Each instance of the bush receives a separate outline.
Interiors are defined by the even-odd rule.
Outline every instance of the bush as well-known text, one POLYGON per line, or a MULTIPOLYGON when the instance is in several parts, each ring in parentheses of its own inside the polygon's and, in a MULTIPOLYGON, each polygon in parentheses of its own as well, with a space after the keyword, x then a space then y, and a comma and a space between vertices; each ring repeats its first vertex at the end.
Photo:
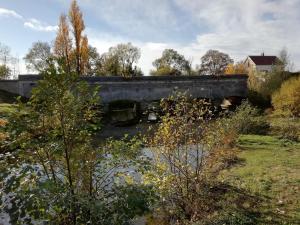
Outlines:
POLYGON ((278 90, 279 90, 283 82, 293 77, 298 75, 296 74, 281 70, 283 68, 279 65, 275 66, 271 72, 267 73, 263 73, 252 71, 249 73, 248 86, 249 90, 248 97, 249 101, 254 105, 261 108, 266 108, 271 106, 271 100, 273 93, 274 93, 278 90))
POLYGON ((179 221, 179 224, 183 224, 182 221, 201 221, 207 216, 212 214, 217 207, 217 200, 219 197, 213 187, 218 182, 217 178, 219 174, 223 169, 227 168, 236 156, 234 145, 237 136, 227 119, 212 119, 211 105, 203 100, 193 99, 191 97, 181 93, 177 93, 161 103, 163 114, 161 121, 153 135, 147 136, 147 146, 151 149, 153 156, 153 170, 148 172, 144 178, 145 183, 155 185, 159 199, 156 209, 170 222, 179 221))
POLYGON ((275 110, 275 114, 286 116, 300 117, 300 77, 296 78, 292 78, 288 80, 282 84, 281 88, 272 95, 272 104, 275 110))
POLYGON ((230 121, 232 124, 237 133, 242 134, 266 134, 268 131, 270 126, 263 116, 261 116, 259 110, 256 108, 252 106, 246 101, 241 104, 236 110, 230 119, 230 121))
POLYGON ((292 141, 296 141, 300 140, 300 120, 296 118, 272 118, 272 132, 273 134, 278 136, 283 139, 291 140, 292 141))

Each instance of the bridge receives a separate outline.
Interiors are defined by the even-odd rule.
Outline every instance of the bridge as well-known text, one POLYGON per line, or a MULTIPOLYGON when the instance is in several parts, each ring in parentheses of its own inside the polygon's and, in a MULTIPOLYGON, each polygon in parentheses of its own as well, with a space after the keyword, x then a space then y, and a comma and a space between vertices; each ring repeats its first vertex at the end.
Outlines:
MULTIPOLYGON (((185 91, 196 98, 204 98, 214 100, 221 100, 232 97, 245 98, 247 97, 247 81, 248 75, 239 75, 206 76, 147 76, 130 78, 116 77, 83 77, 82 79, 86 81, 91 85, 100 85, 100 94, 103 104, 108 103, 112 101, 125 99, 144 103, 162 99, 169 96, 174 90, 185 91)), ((30 97, 32 88, 36 86, 41 77, 38 75, 19 75, 18 80, 0 80, 0 89, 8 92, 20 95, 24 97, 30 97)))

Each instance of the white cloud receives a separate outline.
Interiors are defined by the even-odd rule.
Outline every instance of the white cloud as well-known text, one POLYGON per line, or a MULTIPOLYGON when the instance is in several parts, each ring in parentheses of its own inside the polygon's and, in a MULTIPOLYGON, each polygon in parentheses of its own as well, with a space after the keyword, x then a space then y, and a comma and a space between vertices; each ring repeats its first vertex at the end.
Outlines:
POLYGON ((124 1, 112 0, 108 1, 104 0, 98 1, 91 0, 87 1, 81 1, 81 4, 92 7, 97 14, 101 21, 105 21, 113 30, 117 29, 118 34, 124 34, 116 39, 113 35, 105 41, 99 37, 94 36, 100 49, 104 47, 108 48, 110 44, 114 45, 120 42, 128 42, 128 34, 133 34, 136 40, 131 40, 133 43, 141 48, 142 54, 140 64, 146 75, 152 66, 151 64, 154 59, 159 57, 164 48, 174 48, 180 53, 185 55, 188 59, 192 58, 195 64, 199 64, 201 56, 209 49, 217 49, 227 53, 236 61, 245 59, 247 55, 264 53, 268 55, 276 55, 283 47, 287 48, 295 65, 295 69, 300 70, 300 44, 299 40, 300 34, 300 0, 253 0, 249 1, 237 0, 216 0, 212 1, 202 0, 153 0, 149 1, 131 0, 122 0, 124 1), (180 38, 187 34, 179 31, 185 31, 186 21, 180 14, 188 15, 187 21, 192 24, 196 24, 190 35, 190 42, 183 38, 180 42, 175 39, 180 38), (149 38, 143 38, 140 34, 142 33, 149 38), (170 37, 170 42, 162 37, 170 37))
POLYGON ((23 19, 23 17, 19 14, 13 10, 6 9, 4 8, 0 8, 0 18, 1 16, 4 17, 12 17, 18 19, 23 19))
POLYGON ((24 27, 32 29, 37 31, 48 32, 54 32, 59 28, 56 26, 52 26, 47 24, 43 22, 33 18, 29 19, 24 18, 23 16, 16 12, 16 11, 3 8, 0 8, 0 16, 9 18, 10 17, 18 19, 24 22, 24 27))
POLYGON ((240 60, 251 54, 259 54, 263 52, 268 55, 273 54, 277 54, 283 47, 287 48, 295 65, 295 69, 300 69, 300 45, 298 40, 300 35, 300 18, 299 14, 300 6, 300 1, 296 0, 277 0, 273 1, 267 0, 260 0, 242 1, 236 0, 226 1, 222 0, 208 1, 195 0, 191 1, 187 0, 176 0, 177 4, 195 16, 201 22, 206 24, 209 28, 209 32, 203 33, 198 33, 195 43, 190 43, 188 48, 193 49, 197 49, 202 53, 209 49, 217 49, 228 53, 236 60, 240 60))
POLYGON ((53 32, 57 31, 58 27, 59 26, 51 26, 36 19, 29 19, 28 21, 24 22, 24 27, 25 27, 38 31, 49 32, 53 32))

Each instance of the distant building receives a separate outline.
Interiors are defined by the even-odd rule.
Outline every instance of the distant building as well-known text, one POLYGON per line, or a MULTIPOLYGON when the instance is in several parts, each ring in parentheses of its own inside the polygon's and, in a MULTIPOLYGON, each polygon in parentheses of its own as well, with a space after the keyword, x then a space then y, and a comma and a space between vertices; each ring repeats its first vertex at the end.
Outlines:
POLYGON ((274 66, 278 61, 279 59, 275 56, 265 56, 263 52, 262 55, 258 56, 248 56, 244 62, 245 67, 248 71, 253 70, 257 71, 258 72, 271 72, 274 66))

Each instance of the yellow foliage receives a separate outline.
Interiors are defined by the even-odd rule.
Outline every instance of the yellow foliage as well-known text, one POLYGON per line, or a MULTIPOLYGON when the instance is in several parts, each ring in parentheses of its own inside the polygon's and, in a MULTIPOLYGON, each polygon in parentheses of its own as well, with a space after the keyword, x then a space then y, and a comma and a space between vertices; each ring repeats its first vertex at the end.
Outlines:
POLYGON ((3 127, 8 123, 7 120, 1 119, 0 120, 0 127, 3 127))
POLYGON ((243 63, 240 62, 236 64, 230 64, 226 67, 225 72, 225 74, 229 75, 232 74, 248 74, 248 72, 246 68, 243 63))
POLYGON ((229 64, 226 68, 225 70, 225 74, 235 74, 235 71, 234 64, 229 64))
POLYGON ((272 104, 274 108, 276 113, 282 115, 286 115, 291 116, 300 117, 300 77, 296 78, 292 78, 284 82, 279 90, 275 92, 272 96, 272 104))
POLYGON ((70 63, 71 58, 72 42, 70 35, 69 28, 69 27, 66 16, 63 13, 60 17, 59 21, 58 32, 55 40, 54 47, 54 52, 56 56, 63 58, 66 60, 66 63, 68 67, 69 72, 70 71, 71 61, 70 63))

